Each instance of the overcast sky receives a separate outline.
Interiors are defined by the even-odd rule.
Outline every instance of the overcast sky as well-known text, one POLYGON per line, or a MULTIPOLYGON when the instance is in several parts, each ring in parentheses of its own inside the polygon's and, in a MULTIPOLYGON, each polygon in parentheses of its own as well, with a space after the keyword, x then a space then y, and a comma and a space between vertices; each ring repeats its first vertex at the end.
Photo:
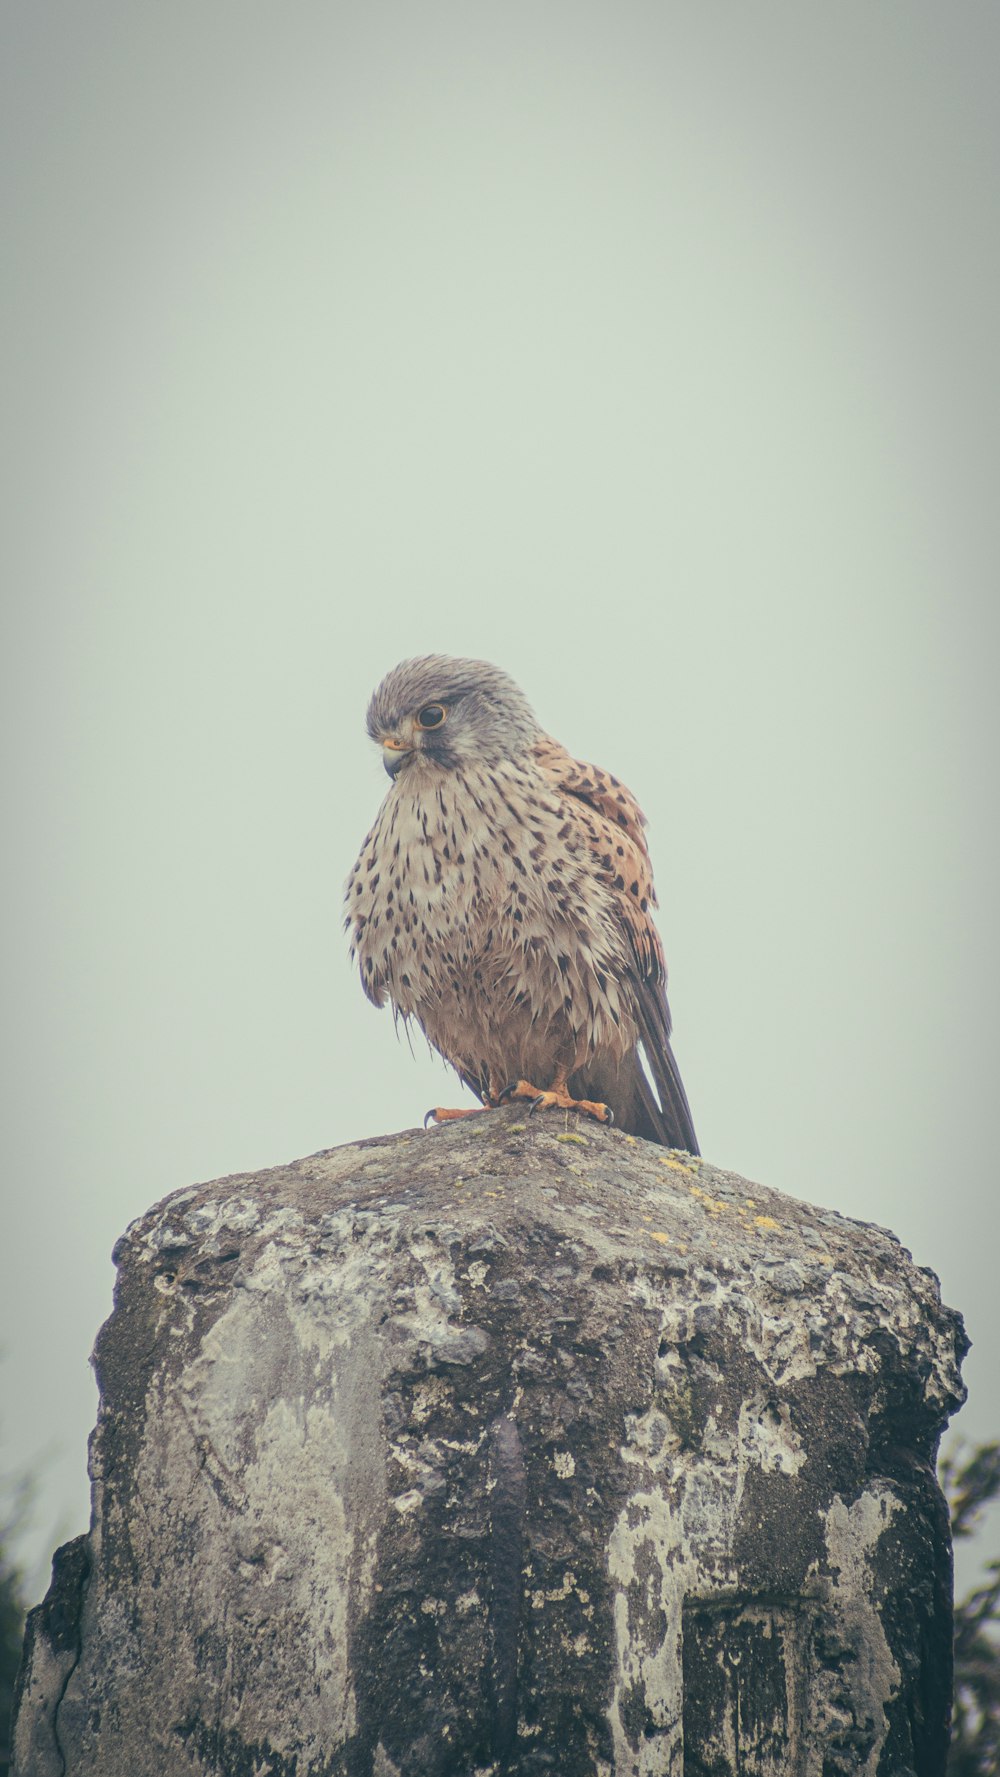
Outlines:
POLYGON ((424 1051, 412 1058, 351 978, 341 927, 340 888, 387 784, 362 722, 372 684, 402 656, 434 651, 483 655, 511 671, 557 738, 626 779, 649 815, 680 1062, 706 1157, 784 1191, 893 1228, 964 1313, 972 1336, 965 1435, 1000 1436, 996 801, 1000 9, 977 3, 512 3, 80 4, 9 0, 2 10, 4 720, 8 761, 3 921, 6 993, 2 1464, 39 1469, 43 1488, 25 1552, 38 1590, 53 1545, 87 1527, 86 1439, 97 1405, 87 1355, 112 1299, 111 1246, 127 1223, 172 1188, 408 1125, 455 1092, 424 1051))

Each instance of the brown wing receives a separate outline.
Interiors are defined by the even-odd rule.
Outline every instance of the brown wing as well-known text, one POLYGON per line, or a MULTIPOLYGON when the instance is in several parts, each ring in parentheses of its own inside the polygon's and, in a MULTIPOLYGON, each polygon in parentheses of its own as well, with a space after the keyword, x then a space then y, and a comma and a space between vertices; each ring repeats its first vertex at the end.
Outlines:
POLYGON ((666 993, 667 972, 660 937, 651 914, 657 903, 644 831, 647 822, 634 796, 614 775, 574 758, 558 742, 544 735, 532 749, 538 764, 563 794, 572 798, 601 877, 614 892, 614 906, 625 930, 635 965, 632 981, 641 1039, 656 1089, 655 1097, 638 1059, 636 1082, 653 1138, 695 1154, 699 1152, 689 1107, 670 1044, 671 1021, 666 993))

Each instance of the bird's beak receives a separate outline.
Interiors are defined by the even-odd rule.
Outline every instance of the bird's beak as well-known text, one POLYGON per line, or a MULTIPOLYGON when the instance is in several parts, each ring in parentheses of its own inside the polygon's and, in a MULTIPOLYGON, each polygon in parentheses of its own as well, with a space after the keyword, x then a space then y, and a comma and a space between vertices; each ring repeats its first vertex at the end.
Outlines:
POLYGON ((382 749, 384 769, 392 779, 410 755, 412 749, 403 741, 395 736, 382 736, 382 749))

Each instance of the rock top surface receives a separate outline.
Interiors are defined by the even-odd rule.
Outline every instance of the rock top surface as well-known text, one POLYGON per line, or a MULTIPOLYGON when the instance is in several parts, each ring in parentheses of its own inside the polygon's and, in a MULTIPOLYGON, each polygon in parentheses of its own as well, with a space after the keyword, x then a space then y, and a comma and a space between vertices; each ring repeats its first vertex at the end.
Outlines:
POLYGON ((961 1400, 962 1325, 893 1236, 616 1132, 511 1109, 436 1130, 384 1137, 174 1193, 133 1225, 118 1244, 116 1305, 95 1349, 102 1407, 92 1443, 93 1529, 57 1556, 52 1591, 30 1622, 15 1741, 16 1776, 441 1777, 553 1772, 562 1777, 642 1777, 735 1771, 806 1777, 943 1772, 950 1690, 950 1543, 933 1464, 942 1425, 961 1400))

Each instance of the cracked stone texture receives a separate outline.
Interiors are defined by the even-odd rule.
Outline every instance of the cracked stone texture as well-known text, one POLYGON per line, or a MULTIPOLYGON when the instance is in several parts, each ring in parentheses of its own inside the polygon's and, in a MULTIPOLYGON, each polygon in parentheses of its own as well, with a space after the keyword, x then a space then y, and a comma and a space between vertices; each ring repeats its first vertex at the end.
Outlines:
POLYGON ((549 1114, 527 1121, 513 1108, 433 1131, 384 1137, 175 1193, 134 1224, 118 1244, 116 1306, 96 1345, 101 1408, 91 1447, 93 1529, 58 1553, 51 1592, 30 1620, 15 1737, 15 1777, 499 1777, 500 1773, 617 1777, 780 1777, 937 1777, 944 1769, 951 1673, 949 1534, 933 1465, 940 1428, 961 1400, 962 1325, 893 1236, 623 1135, 549 1114))

